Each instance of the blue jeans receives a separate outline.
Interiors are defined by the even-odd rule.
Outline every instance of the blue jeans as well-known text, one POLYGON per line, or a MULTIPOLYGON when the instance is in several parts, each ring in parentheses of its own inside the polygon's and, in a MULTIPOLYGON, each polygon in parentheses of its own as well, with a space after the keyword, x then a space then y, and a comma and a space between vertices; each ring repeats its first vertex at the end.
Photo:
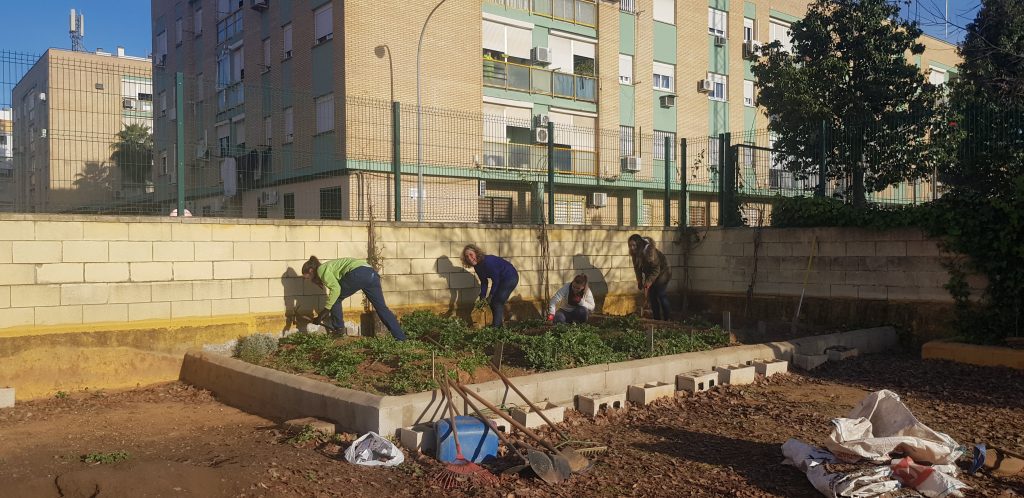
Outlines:
POLYGON ((493 287, 490 294, 489 302, 492 313, 492 327, 501 327, 504 320, 504 308, 513 291, 518 284, 519 280, 518 274, 512 279, 502 282, 500 286, 493 287))
POLYGON ((667 290, 668 282, 661 284, 655 284, 651 286, 648 292, 648 297, 651 307, 654 320, 669 320, 669 301, 667 295, 667 290))
POLYGON ((374 269, 364 266, 352 270, 341 279, 341 294, 339 298, 334 304, 331 310, 331 315, 334 322, 340 328, 344 328, 342 301, 351 296, 356 292, 361 290, 373 306, 378 316, 396 340, 405 340, 406 336, 394 314, 386 305, 380 281, 380 276, 374 269))
POLYGON ((555 314, 554 319, 554 323, 566 323, 570 324, 581 323, 586 323, 590 314, 590 310, 581 306, 577 306, 570 310, 563 310, 559 309, 555 314))

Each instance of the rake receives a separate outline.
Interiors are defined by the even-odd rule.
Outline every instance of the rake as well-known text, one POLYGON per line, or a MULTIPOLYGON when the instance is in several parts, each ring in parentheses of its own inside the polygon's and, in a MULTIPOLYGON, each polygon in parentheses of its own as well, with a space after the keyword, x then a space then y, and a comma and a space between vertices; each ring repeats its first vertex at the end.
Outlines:
MULTIPOLYGON (((458 434, 455 411, 451 393, 447 389, 446 382, 439 382, 439 388, 445 400, 450 416, 450 425, 456 448, 456 457, 454 461, 447 464, 444 469, 434 476, 434 481, 438 482, 442 488, 447 490, 452 489, 470 480, 485 484, 497 483, 498 479, 488 471, 474 462, 468 460, 464 457, 458 434)), ((447 375, 446 371, 441 375, 447 375)))

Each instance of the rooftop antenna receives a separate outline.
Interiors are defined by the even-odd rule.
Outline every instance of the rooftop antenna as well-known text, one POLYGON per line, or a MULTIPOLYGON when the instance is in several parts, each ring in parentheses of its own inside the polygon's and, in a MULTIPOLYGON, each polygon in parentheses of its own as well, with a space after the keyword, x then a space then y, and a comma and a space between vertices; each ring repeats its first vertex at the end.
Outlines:
POLYGON ((75 8, 70 10, 69 25, 69 32, 72 43, 72 51, 77 51, 84 52, 86 50, 82 42, 84 35, 84 15, 76 12, 75 8))

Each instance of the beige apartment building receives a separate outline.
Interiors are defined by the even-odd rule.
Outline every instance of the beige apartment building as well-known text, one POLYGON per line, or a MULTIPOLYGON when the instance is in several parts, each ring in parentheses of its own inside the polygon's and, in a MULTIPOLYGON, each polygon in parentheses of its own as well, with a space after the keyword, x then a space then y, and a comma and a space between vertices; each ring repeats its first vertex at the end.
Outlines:
POLYGON ((22 212, 54 212, 80 210, 107 209, 128 199, 142 200, 145 195, 145 185, 124 185, 116 164, 111 159, 112 145, 126 125, 137 124, 152 128, 152 64, 149 58, 127 56, 121 47, 115 52, 80 52, 51 48, 42 55, 15 86, 13 92, 13 176, 15 209, 22 212))
MULTIPOLYGON (((788 27, 805 13, 807 0, 710 0, 706 3, 677 0, 459 0, 435 1, 347 0, 152 0, 155 88, 157 98, 155 179, 166 209, 175 203, 179 168, 183 173, 190 209, 197 215, 229 214, 259 217, 365 219, 372 204, 375 217, 393 219, 396 194, 401 202, 401 220, 509 222, 539 220, 548 196, 547 125, 553 123, 554 217, 557 224, 664 224, 666 186, 670 196, 669 221, 679 223, 683 201, 692 224, 714 223, 715 178, 706 173, 718 161, 717 135, 730 132, 735 136, 767 128, 767 119, 757 102, 751 68, 758 46, 775 40, 789 44, 788 27), (400 102, 399 156, 393 156, 391 100, 400 102), (182 95, 175 97, 176 73, 182 73, 182 95), (387 174, 397 167, 401 172, 399 188, 387 174), (685 159, 678 152, 683 138, 688 142, 685 159), (665 138, 672 144, 666 168, 665 138)), ((955 74, 956 54, 953 45, 926 37, 927 52, 914 60, 935 82, 955 74)))

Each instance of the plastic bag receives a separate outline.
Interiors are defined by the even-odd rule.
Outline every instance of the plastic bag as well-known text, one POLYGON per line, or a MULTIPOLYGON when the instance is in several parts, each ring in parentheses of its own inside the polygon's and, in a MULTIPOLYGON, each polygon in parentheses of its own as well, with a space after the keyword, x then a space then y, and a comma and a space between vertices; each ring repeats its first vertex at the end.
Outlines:
POLYGON ((369 432, 356 440, 344 451, 344 459, 350 463, 367 466, 397 466, 404 462, 404 453, 396 446, 386 439, 373 432, 369 432))

